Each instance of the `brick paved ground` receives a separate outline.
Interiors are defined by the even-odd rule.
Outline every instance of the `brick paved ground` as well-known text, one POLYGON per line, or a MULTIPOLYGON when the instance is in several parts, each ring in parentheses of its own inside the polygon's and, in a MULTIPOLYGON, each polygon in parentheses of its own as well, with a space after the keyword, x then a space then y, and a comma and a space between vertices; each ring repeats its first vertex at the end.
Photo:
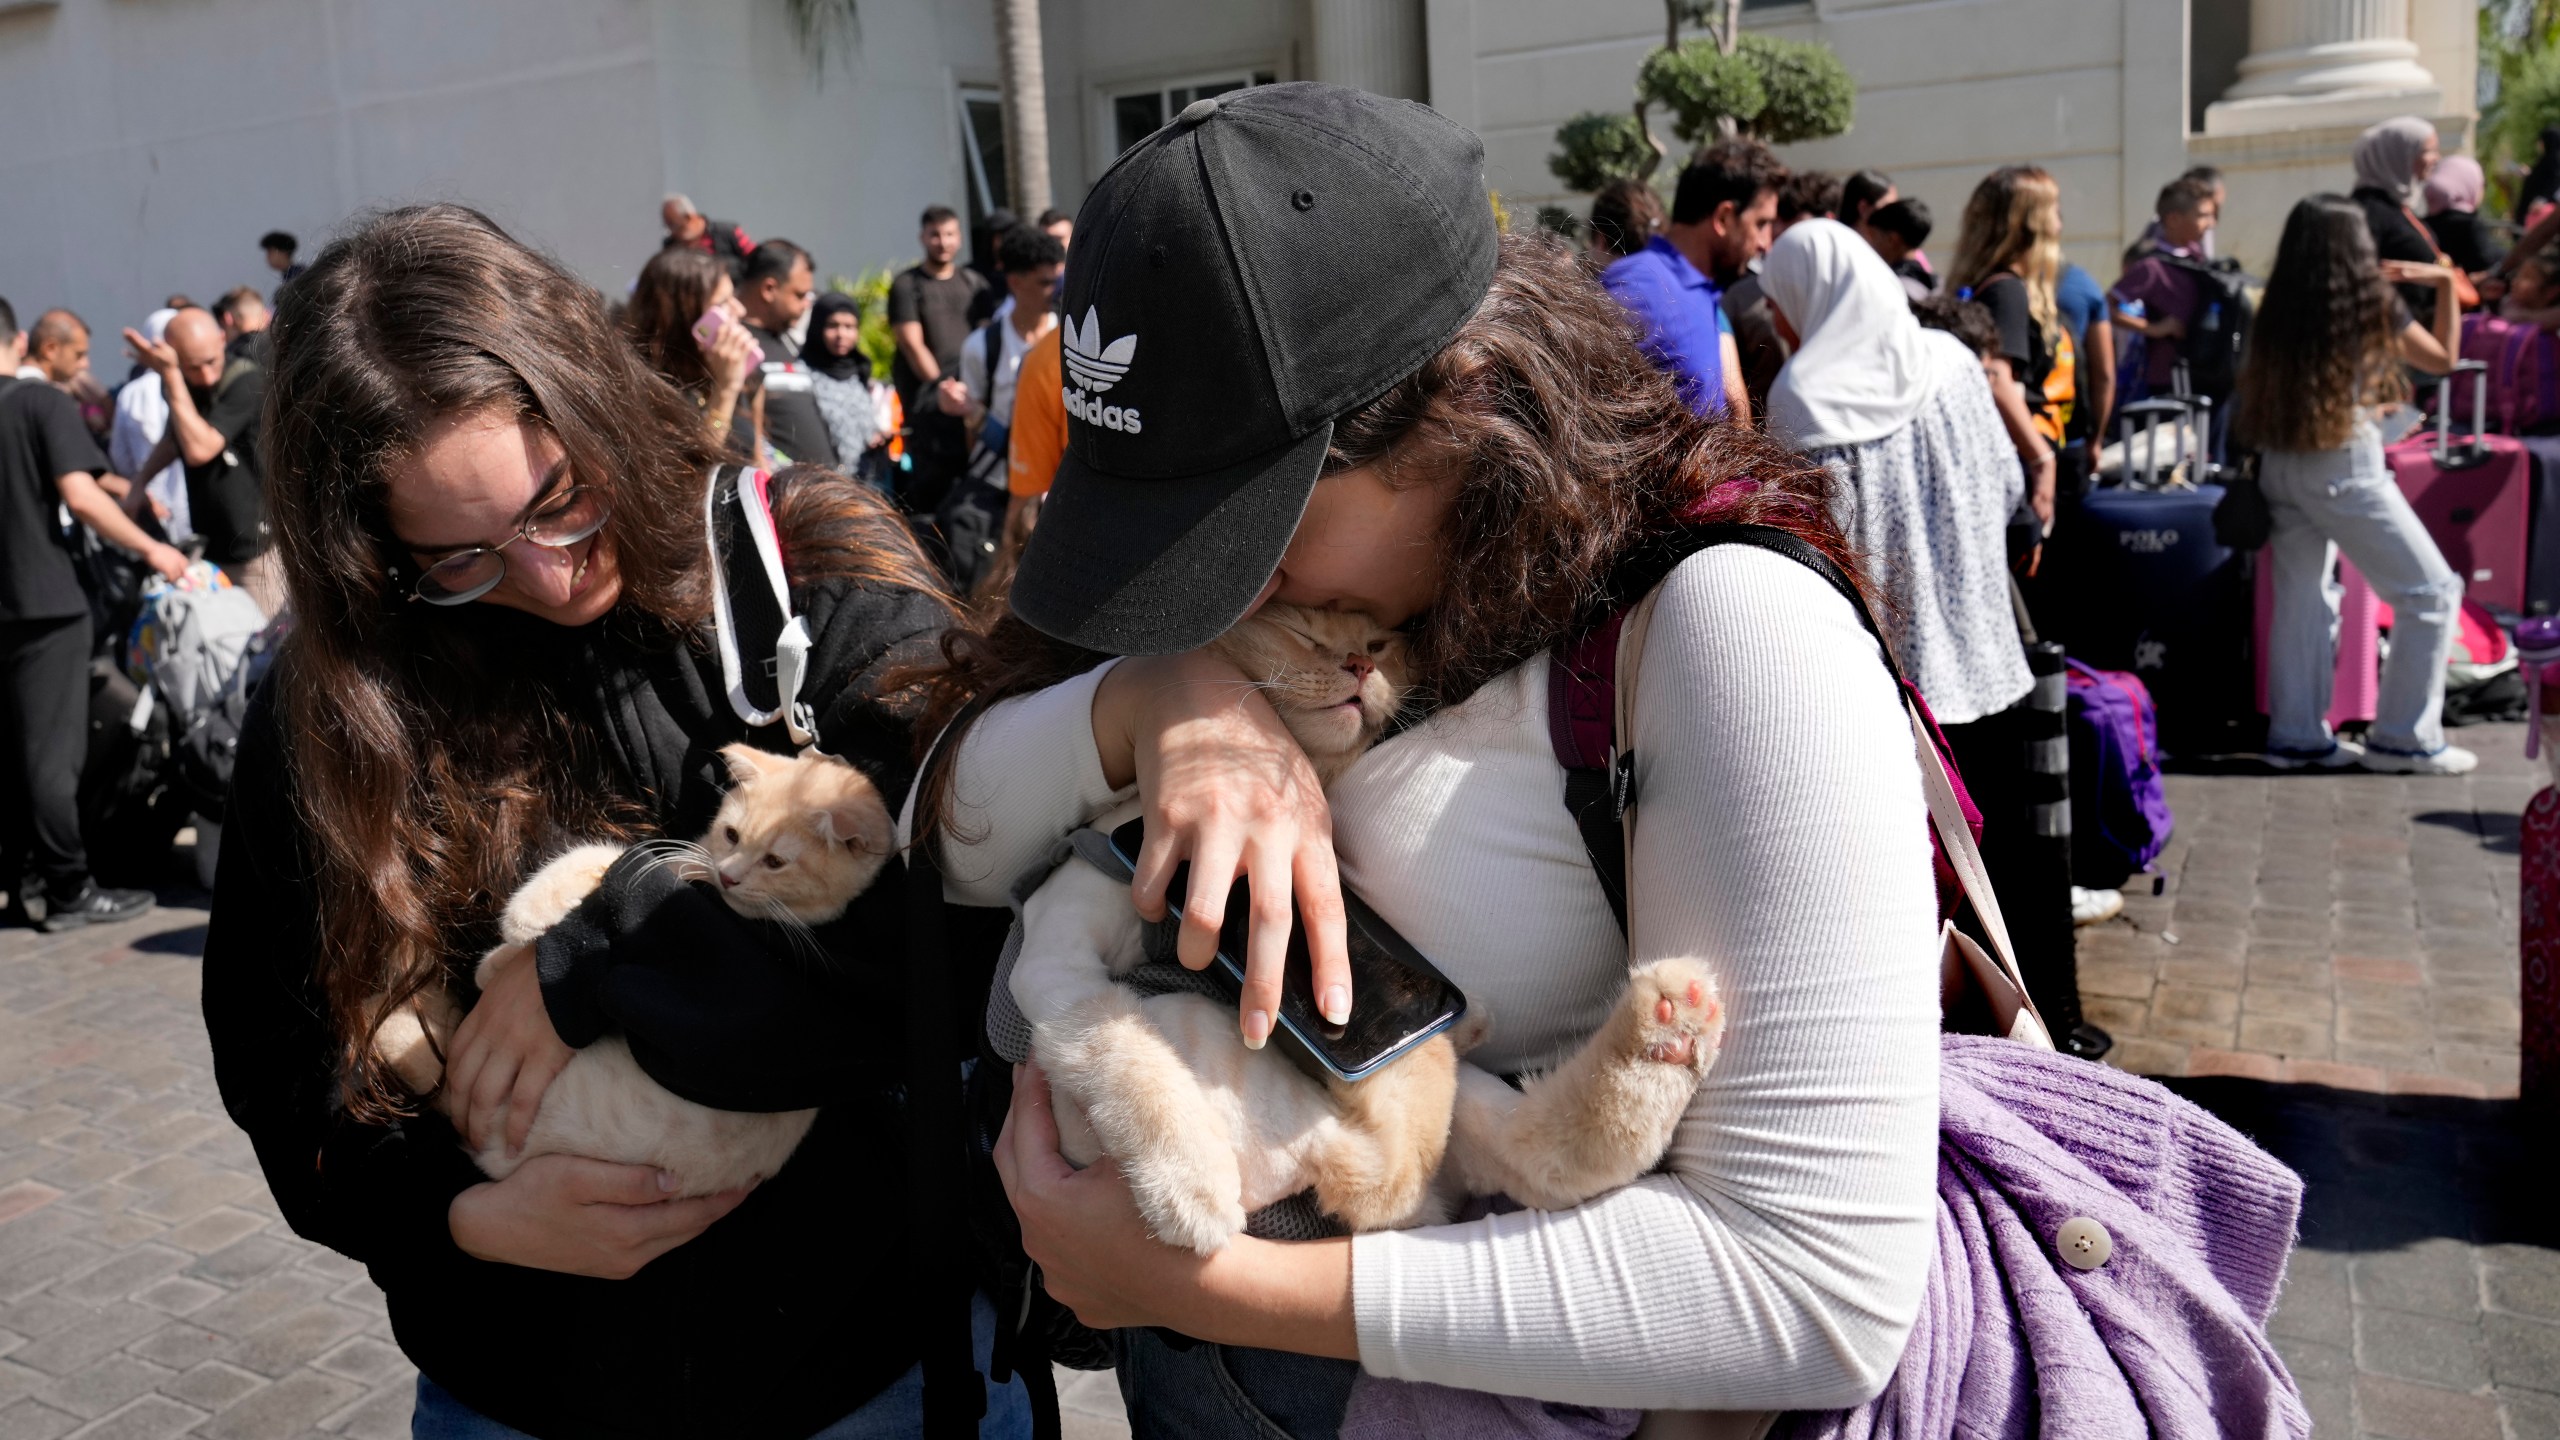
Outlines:
POLYGON ((2323 1435, 2496 1440, 2560 1436, 2560 1207, 2553 1206, 2552 1122, 2528 1122, 2517 1106, 2517 817, 2542 777, 2521 755, 2522 726, 2486 726, 2456 732, 2484 763, 2464 780, 2228 773, 2171 776, 2168 788, 2181 833, 2162 858, 2168 893, 2132 896, 2122 921, 2082 933, 2083 990, 2092 1016, 2121 1037, 2115 1062, 2165 1078, 2240 1125, 2307 1178, 2303 1240, 2273 1329, 2323 1435))
MULTIPOLYGON (((2465 781, 2220 774, 2171 777, 2181 834, 2164 857, 2167 894, 2134 896, 2124 920, 2083 934, 2084 985, 2093 1015, 2121 1036, 2118 1062, 2162 1077, 2226 1115, 2301 1171, 2309 1182, 2302 1247, 2273 1329, 2325 1435, 2408 1440, 2560 1438, 2560 1179, 2549 1122, 2531 1127, 2515 1110, 2515 816, 2537 782, 2513 726, 2462 732, 2488 763, 2465 781)), ((287 1233, 215 1095, 195 1000, 202 896, 171 895, 169 908, 125 927, 60 937, 0 928, 0 1440, 195 1435, 260 1440, 407 1435, 410 1371, 388 1339, 380 1298, 356 1267, 287 1233)), ((1061 1375, 1071 1438, 1125 1436, 1109 1377, 1061 1375)))

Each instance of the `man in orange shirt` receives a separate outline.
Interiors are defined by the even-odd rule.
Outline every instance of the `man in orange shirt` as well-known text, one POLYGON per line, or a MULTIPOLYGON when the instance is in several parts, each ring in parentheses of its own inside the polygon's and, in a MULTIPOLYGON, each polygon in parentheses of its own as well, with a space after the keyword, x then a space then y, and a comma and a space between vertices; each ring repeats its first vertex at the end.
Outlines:
POLYGON ((1016 385, 1008 452, 1008 504, 1004 534, 1007 548, 1016 548, 1031 527, 1039 498, 1047 493, 1064 451, 1067 436, 1062 384, 1060 338, 1064 327, 1054 327, 1024 355, 1016 385))

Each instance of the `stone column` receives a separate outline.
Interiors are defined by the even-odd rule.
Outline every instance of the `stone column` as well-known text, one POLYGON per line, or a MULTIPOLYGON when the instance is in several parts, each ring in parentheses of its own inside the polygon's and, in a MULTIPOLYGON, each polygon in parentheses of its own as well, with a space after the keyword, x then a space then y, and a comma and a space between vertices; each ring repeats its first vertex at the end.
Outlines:
POLYGON ((1427 100, 1423 0, 1310 0, 1313 78, 1398 98, 1427 100))
POLYGON ((2250 54, 2240 62, 2238 82, 2206 111, 2205 134, 2236 135, 2373 121, 2401 114, 2436 115, 2445 97, 2435 78, 2417 62, 2418 47, 2409 40, 2409 0, 2252 0, 2250 54))

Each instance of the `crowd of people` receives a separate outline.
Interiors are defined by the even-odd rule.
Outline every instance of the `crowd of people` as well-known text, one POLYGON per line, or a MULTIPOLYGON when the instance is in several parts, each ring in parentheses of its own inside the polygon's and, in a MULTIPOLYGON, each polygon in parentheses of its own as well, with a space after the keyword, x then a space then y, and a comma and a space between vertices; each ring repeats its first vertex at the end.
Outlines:
MULTIPOLYGON (((77 315, 38 314, 0 409, 0 681, 9 696, 5 855, 21 915, 51 928, 130 917, 150 900, 89 879, 76 804, 100 550, 172 579, 206 558, 294 627, 244 729, 206 960, 205 1006, 221 1085, 292 1225, 371 1266, 420 1378, 418 1435, 953 1433, 944 1396, 1024 1335, 1033 1302, 964 1262, 970 1221, 929 1124, 975 1125, 1045 1294, 1108 1337, 1140 1433, 1332 1435, 1360 1372, 1595 1408, 1804 1409, 1867 1405, 1896 1369, 1932 1254, 1940 942, 1910 730, 1855 591, 1962 772, 2029 993, 2061 1050, 2094 1058, 2111 1039, 2081 1016, 2071 930, 2120 908, 2041 844, 2031 668, 2045 538, 2102 468, 2116 409, 2157 396, 2206 401, 2217 455, 2253 451, 2272 517, 2271 763, 2462 774, 2438 715, 2459 584, 2391 481, 2370 409, 2462 351, 2461 311, 2496 296, 2523 326, 2560 300, 2545 219, 2499 253, 2476 169, 2400 121, 2359 142, 2356 191, 2296 206, 2250 327, 2212 238, 2225 190, 2210 168, 2174 177, 2110 287, 2062 259, 2061 186, 2039 167, 2003 166, 1974 188, 1941 263, 1931 209, 1880 172, 1795 172, 1750 138, 1706 146, 1663 195, 1630 180, 1595 197, 1583 245, 1493 228, 1475 140, 1426 111, 1295 85, 1226 97, 1269 131, 1192 111, 1147 146, 1195 146, 1218 162, 1119 166, 1086 205, 1099 256, 1077 250, 1075 218, 921 212, 918 260, 889 284, 887 375, 808 250, 665 197, 662 243, 625 297, 602 297, 470 210, 419 206, 356 224, 304 268, 290 234, 262 241, 282 288, 170 303, 121 334, 133 371, 110 392, 77 315), (1477 1062, 1506 1075, 1546 1068, 1593 1030, 1635 959, 1708 955, 1736 1028, 1659 1174, 1566 1213, 1495 1215, 1432 1231, 1235 1242, 1210 1268, 1145 1236, 1117 1173, 1067 1167, 1037 1068, 1007 1080, 906 958, 937 933, 982 1003, 1006 903, 1063 835, 1140 800, 1139 909, 1181 908, 1179 957, 1205 965, 1239 880, 1255 921, 1237 1020, 1252 1047, 1272 1033, 1289 896, 1300 897, 1316 994, 1348 980, 1335 869, 1501 1019, 1477 1062), (771 523, 808 639, 801 696, 823 749, 861 770, 940 869, 950 917, 888 885, 817 934, 855 961, 815 974, 765 933, 666 914, 636 876, 486 990, 446 1048, 443 1102, 405 1095, 372 1050, 386 1017, 499 942, 496 907, 544 854, 577 837, 703 834, 748 732, 705 645, 704 476, 739 464, 774 475, 771 523), (546 1154, 490 1181, 454 1139, 516 1141, 574 1050, 611 1030, 669 1087, 745 1109, 824 1108, 792 1164, 747 1190, 669 1199, 650 1168, 546 1154), (1413 720, 1328 795, 1260 691, 1204 645, 1264 601, 1356 611, 1403 637, 1413 720), (1630 784, 1646 815, 1604 891, 1585 821, 1555 803, 1545 656, 1572 633, 1658 585, 1630 784), (2327 727, 2333 548, 2349 554, 2398 616, 2376 719, 2360 744, 2327 727), (1718 521, 1773 528, 1851 577, 1685 538, 1718 521), (1218 210, 1209 189, 1267 168, 1288 204, 1218 210), (1345 126, 1406 168, 1351 163, 1345 126)), ((979 1434, 1027 1435, 1039 1374, 989 1386, 979 1434)))

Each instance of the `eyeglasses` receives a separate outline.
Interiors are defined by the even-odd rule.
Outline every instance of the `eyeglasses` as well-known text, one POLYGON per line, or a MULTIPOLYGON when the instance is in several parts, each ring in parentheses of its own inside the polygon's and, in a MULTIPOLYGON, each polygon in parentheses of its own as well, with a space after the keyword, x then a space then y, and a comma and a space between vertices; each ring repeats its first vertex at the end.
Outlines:
POLYGON ((484 596, 507 576, 504 549, 521 539, 549 549, 564 549, 596 535, 611 517, 609 497, 601 488, 573 485, 540 505, 511 537, 494 546, 478 547, 453 553, 425 568, 411 588, 411 600, 442 606, 463 605, 484 596))

